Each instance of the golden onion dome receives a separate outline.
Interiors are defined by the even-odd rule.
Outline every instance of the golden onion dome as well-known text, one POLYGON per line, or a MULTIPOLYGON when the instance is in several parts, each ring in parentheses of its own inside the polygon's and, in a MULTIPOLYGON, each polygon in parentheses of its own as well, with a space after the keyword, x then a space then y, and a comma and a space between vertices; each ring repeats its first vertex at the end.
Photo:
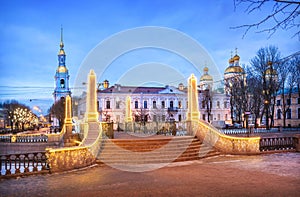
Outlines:
POLYGON ((265 75, 274 75, 272 76, 277 75, 278 75, 277 71, 275 69, 269 68, 265 71, 265 75))
POLYGON ((213 81, 212 75, 211 77, 208 73, 208 69, 209 71, 208 67, 204 67, 203 72, 204 70, 204 74, 201 76, 200 81, 213 81))
POLYGON ((240 60, 240 56, 237 55, 237 54, 232 58, 234 62, 235 61, 239 61, 240 60))
POLYGON ((59 73, 64 73, 68 71, 66 67, 64 66, 59 66, 57 70, 59 73))
POLYGON ((225 74, 230 73, 244 73, 244 71, 242 67, 238 66, 230 66, 226 68, 225 73, 225 74))
POLYGON ((213 81, 213 80, 212 76, 208 75, 209 74, 205 74, 201 76, 200 81, 213 81))

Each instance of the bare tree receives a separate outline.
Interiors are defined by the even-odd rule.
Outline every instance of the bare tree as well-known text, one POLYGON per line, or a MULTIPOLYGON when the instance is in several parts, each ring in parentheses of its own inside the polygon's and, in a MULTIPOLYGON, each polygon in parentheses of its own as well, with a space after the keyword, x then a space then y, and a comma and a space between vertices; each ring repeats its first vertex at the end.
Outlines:
POLYGON ((65 113, 65 99, 63 98, 59 100, 55 103, 54 103, 50 109, 51 114, 55 116, 54 117, 58 120, 60 128, 61 127, 62 127, 64 123, 65 113))
POLYGON ((248 106, 249 110, 254 116, 254 125, 256 129, 258 126, 258 120, 260 117, 261 111, 262 111, 264 106, 263 97, 262 93, 263 91, 261 83, 261 78, 258 77, 253 70, 253 68, 251 68, 247 67, 246 73, 248 74, 247 79, 247 86, 249 98, 248 106))
POLYGON ((262 92, 264 99, 264 109, 261 114, 262 118, 265 114, 266 120, 266 125, 267 129, 274 125, 274 121, 276 94, 278 90, 277 71, 276 71, 280 62, 280 53, 277 47, 271 46, 259 49, 256 56, 250 62, 253 69, 253 74, 257 76, 261 80, 262 92))
POLYGON ((247 4, 245 12, 249 14, 255 14, 254 11, 259 11, 263 9, 263 8, 272 7, 272 11, 266 16, 260 20, 254 23, 250 24, 246 24, 234 27, 232 27, 233 29, 240 28, 244 28, 245 30, 243 37, 247 34, 250 29, 260 29, 256 32, 260 33, 263 32, 267 32, 271 36, 279 29, 291 31, 295 31, 293 37, 298 36, 300 40, 300 32, 299 28, 300 24, 299 22, 300 8, 300 1, 294 0, 234 0, 234 5, 235 9, 242 4, 247 4), (267 27, 263 26, 267 25, 267 27))

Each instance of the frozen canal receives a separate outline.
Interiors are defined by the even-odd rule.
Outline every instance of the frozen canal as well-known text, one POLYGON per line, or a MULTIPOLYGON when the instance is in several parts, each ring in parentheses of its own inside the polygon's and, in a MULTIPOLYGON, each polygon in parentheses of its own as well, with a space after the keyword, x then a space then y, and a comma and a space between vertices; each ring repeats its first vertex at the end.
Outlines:
POLYGON ((196 161, 177 163, 173 163, 164 168, 153 171, 137 173, 120 171, 107 166, 96 166, 82 170, 55 174, 39 175, 13 179, 4 179, 0 180, 0 196, 217 196, 299 196, 300 186, 300 153, 281 153, 277 154, 270 154, 251 156, 232 156, 228 155, 204 159, 196 161))

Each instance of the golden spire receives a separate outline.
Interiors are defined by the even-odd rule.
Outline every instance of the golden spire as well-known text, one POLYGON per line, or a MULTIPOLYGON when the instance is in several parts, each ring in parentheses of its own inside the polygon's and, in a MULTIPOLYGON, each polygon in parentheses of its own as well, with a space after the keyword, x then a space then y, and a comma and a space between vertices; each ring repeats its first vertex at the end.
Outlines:
POLYGON ((63 29, 61 25, 61 34, 60 47, 59 54, 57 55, 65 55, 64 49, 62 48, 64 48, 63 37, 63 29))
POLYGON ((63 41, 63 29, 61 25, 61 36, 60 47, 62 50, 64 46, 63 41))

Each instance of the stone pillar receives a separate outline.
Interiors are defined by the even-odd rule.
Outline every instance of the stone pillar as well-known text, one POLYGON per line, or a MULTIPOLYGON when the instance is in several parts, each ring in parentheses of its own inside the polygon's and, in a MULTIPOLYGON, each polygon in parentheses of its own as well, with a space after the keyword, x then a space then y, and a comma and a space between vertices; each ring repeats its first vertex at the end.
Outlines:
POLYGON ((68 139, 71 134, 72 136, 72 110, 71 97, 68 95, 65 100, 65 114, 64 125, 66 133, 66 136, 68 139))
POLYGON ((85 118, 86 122, 96 122, 98 121, 97 102, 97 92, 96 79, 96 75, 93 70, 90 70, 90 72, 88 76, 88 83, 87 94, 86 105, 86 109, 85 118))
POLYGON ((125 114, 126 112, 125 117, 125 130, 128 131, 132 132, 133 130, 132 115, 131 104, 131 100, 130 96, 127 96, 126 101, 126 110, 125 114))
POLYGON ((65 100, 65 113, 64 126, 65 130, 64 139, 64 147, 71 146, 74 144, 70 141, 72 141, 72 110, 71 97, 68 95, 65 100))
POLYGON ((188 80, 188 108, 186 120, 187 132, 190 135, 194 135, 192 127, 192 122, 194 121, 198 121, 200 116, 198 100, 197 80, 197 78, 192 73, 188 80))
POLYGON ((198 100, 197 80, 197 79, 193 74, 189 77, 188 82, 188 104, 187 119, 185 120, 190 121, 198 121, 200 116, 198 100))
POLYGON ((65 101, 65 116, 64 123, 67 124, 72 124, 72 109, 71 98, 68 94, 65 101))

